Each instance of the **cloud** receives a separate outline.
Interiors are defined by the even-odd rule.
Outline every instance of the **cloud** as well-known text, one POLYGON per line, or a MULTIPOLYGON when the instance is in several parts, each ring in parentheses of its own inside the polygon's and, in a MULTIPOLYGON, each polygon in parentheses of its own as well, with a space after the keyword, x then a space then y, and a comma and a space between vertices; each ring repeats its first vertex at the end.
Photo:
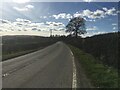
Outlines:
POLYGON ((120 10, 119 11, 118 9, 117 14, 120 14, 120 10))
POLYGON ((90 19, 98 19, 106 17, 105 16, 105 15, 104 11, 101 10, 91 11, 88 9, 84 10, 83 11, 81 14, 78 14, 82 16, 82 17, 86 17, 90 19))
POLYGON ((73 16, 73 17, 77 17, 80 16, 87 19, 86 20, 86 21, 92 21, 94 18, 94 20, 97 19, 105 18, 107 16, 114 15, 112 16, 117 15, 118 11, 113 7, 114 8, 109 9, 105 7, 104 7, 100 10, 98 9, 94 11, 92 11, 88 9, 82 10, 84 11, 74 13, 73 16), (88 20, 88 19, 89 19, 90 20, 88 20))
POLYGON ((27 11, 33 9, 35 7, 32 5, 26 5, 26 6, 22 8, 18 7, 14 7, 12 8, 18 11, 27 11))
POLYGON ((68 13, 62 13, 56 14, 49 16, 41 16, 39 17, 44 19, 49 18, 60 19, 71 20, 69 19, 76 17, 80 17, 78 16, 82 17, 87 21, 91 22, 95 22, 97 20, 95 19, 100 19, 104 18, 108 16, 114 16, 118 14, 120 12, 116 10, 115 7, 113 7, 109 9, 105 7, 104 7, 100 9, 98 9, 94 11, 87 9, 80 11, 78 11, 72 14, 68 13))
POLYGON ((73 16, 71 14, 61 13, 59 14, 51 16, 56 19, 71 19, 73 16))
POLYGON ((83 16, 81 13, 77 12, 74 14, 73 13, 73 17, 76 17, 83 16))
POLYGON ((82 12, 77 12, 74 14, 72 15, 75 17, 82 16, 80 17, 86 18, 86 21, 96 21, 91 19, 98 19, 106 17, 105 16, 104 10, 103 12, 102 10, 90 11, 89 9, 85 9, 87 10, 83 10, 82 12))
POLYGON ((27 5, 26 4, 25 8, 31 9, 35 7, 32 5, 27 5))
POLYGON ((27 8, 23 8, 13 7, 15 10, 20 11, 28 11, 28 9, 27 8))
POLYGON ((11 0, 15 3, 25 3, 31 1, 29 0, 11 0))
POLYGON ((32 30, 36 31, 37 30, 39 29, 37 28, 32 28, 32 30))
POLYGON ((89 2, 96 1, 94 0, 84 0, 82 1, 89 2))
POLYGON ((0 19, 0 22, 3 23, 12 23, 10 21, 6 20, 0 19))
POLYGON ((63 23, 59 22, 46 22, 46 24, 50 27, 65 27, 65 25, 63 23))
POLYGON ((40 18, 41 18, 45 19, 49 17, 45 16, 40 16, 40 18))
POLYGON ((88 17, 92 15, 93 13, 93 12, 87 9, 85 10, 83 10, 82 15, 83 16, 87 16, 88 17))
POLYGON ((65 28, 60 28, 57 30, 61 31, 65 31, 65 28))
POLYGON ((115 8, 114 7, 110 9, 107 9, 105 13, 107 15, 117 15, 117 12, 115 8))
POLYGON ((33 22, 29 20, 20 18, 17 18, 16 21, 12 22, 8 21, 9 20, 4 20, 0 19, 0 21, 4 21, 4 23, 1 23, 0 26, 0 30, 3 32, 14 32, 12 31, 17 32, 17 31, 21 32, 25 31, 26 33, 26 31, 31 32, 32 31, 33 32, 40 31, 38 32, 45 31, 49 31, 51 29, 54 31, 64 31, 65 25, 63 23, 59 22, 48 22, 48 21, 44 23, 45 22, 37 23, 33 22))
POLYGON ((91 31, 99 29, 95 26, 92 27, 88 28, 87 27, 86 31, 91 31))
POLYGON ((94 32, 93 35, 103 34, 108 33, 104 31, 100 31, 98 32, 94 32))
POLYGON ((97 10, 93 12, 93 18, 104 18, 105 16, 105 15, 104 11, 100 10, 97 10))
POLYGON ((117 27, 113 27, 113 30, 117 30, 117 27))
POLYGON ((109 32, 101 31, 97 31, 99 32, 91 31, 93 32, 88 32, 84 35, 80 35, 84 38, 87 37, 92 37, 90 36, 96 35, 108 33, 109 32))
POLYGON ((16 21, 19 22, 30 23, 31 23, 31 21, 26 19, 17 18, 16 21))
POLYGON ((117 23, 114 23, 111 25, 116 26, 117 26, 117 23))
POLYGON ((114 30, 118 30, 117 24, 118 25, 117 23, 112 23, 113 29, 114 30))
POLYGON ((86 19, 86 21, 93 22, 97 21, 94 19, 86 19))
POLYGON ((46 24, 48 28, 53 30, 54 31, 62 31, 64 29, 65 31, 65 25, 63 23, 59 22, 46 22, 46 24))

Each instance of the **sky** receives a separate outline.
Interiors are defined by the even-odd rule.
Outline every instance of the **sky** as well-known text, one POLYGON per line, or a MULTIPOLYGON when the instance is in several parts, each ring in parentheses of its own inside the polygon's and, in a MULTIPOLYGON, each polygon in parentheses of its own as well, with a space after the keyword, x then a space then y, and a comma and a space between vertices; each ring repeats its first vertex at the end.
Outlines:
POLYGON ((113 32, 117 32, 118 30, 118 13, 120 13, 120 12, 118 9, 118 3, 116 2, 90 2, 92 0, 88 0, 89 2, 30 2, 30 0, 13 0, 10 2, 2 2, 2 5, 0 5, 0 16, 1 14, 0 21, 0 35, 31 35, 46 36, 50 36, 50 32, 52 29, 52 34, 55 35, 66 35, 70 34, 65 32, 65 27, 72 18, 80 16, 81 17, 85 19, 86 23, 86 29, 87 33, 84 35, 82 35, 82 37, 86 37, 91 36, 98 34, 108 33, 113 32))

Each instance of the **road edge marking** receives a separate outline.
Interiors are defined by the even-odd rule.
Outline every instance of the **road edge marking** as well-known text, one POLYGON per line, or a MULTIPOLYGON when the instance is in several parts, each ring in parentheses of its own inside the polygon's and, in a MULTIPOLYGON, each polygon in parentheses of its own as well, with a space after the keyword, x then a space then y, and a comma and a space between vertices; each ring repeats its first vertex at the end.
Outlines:
POLYGON ((70 49, 72 56, 73 68, 73 76, 72 85, 72 89, 76 90, 75 89, 77 88, 77 81, 76 68, 74 56, 71 50, 70 49))
POLYGON ((70 52, 72 56, 72 60, 73 68, 73 73, 72 86, 72 90, 76 90, 77 88, 77 78, 76 67, 75 62, 74 55, 70 48, 68 47, 67 47, 70 52))

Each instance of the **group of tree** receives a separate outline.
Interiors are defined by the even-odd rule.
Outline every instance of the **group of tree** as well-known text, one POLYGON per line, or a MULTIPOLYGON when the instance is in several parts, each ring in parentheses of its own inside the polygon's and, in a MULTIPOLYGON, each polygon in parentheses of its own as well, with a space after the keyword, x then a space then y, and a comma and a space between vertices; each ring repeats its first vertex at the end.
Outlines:
POLYGON ((76 18, 71 19, 68 23, 66 27, 66 32, 69 32, 70 34, 68 38, 72 39, 65 39, 64 41, 77 47, 85 51, 86 52, 90 53, 94 56, 101 62, 109 66, 112 66, 116 68, 118 67, 118 44, 119 40, 118 37, 120 33, 112 33, 100 35, 96 35, 92 37, 84 38, 79 37, 79 39, 75 39, 78 38, 78 35, 84 34, 86 33, 85 20, 83 18, 79 17, 74 17, 76 18), (70 37, 73 36, 77 37, 76 38, 72 38, 70 37))
POLYGON ((79 48, 80 49, 86 52, 87 53, 91 54, 97 59, 95 60, 99 60, 97 61, 104 64, 104 65, 111 66, 117 68, 118 68, 118 61, 119 55, 118 57, 119 50, 118 41, 119 43, 118 35, 117 31, 116 33, 110 33, 98 35, 92 36, 93 37, 82 38, 78 36, 77 39, 74 37, 69 36, 67 37, 62 37, 58 39, 57 37, 57 40, 60 40, 67 43, 79 48))

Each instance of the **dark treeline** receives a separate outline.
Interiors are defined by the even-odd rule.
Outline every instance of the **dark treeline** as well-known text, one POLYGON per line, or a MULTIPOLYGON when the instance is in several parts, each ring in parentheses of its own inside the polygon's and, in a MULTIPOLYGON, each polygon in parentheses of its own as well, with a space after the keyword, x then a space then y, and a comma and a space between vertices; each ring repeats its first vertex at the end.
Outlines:
POLYGON ((83 41, 83 50, 89 53, 90 53, 96 57, 97 59, 110 66, 113 66, 117 68, 118 66, 118 33, 109 33, 111 34, 107 34, 94 36, 90 38, 86 38, 85 41, 84 43, 83 41))
POLYGON ((76 43, 72 43, 70 44, 74 44, 74 45, 88 53, 89 53, 96 57, 97 59, 98 60, 107 65, 112 66, 117 68, 118 66, 118 34, 116 33, 110 33, 108 34, 98 35, 91 37, 86 38, 81 40, 82 41, 78 40, 76 41, 78 42, 73 41, 76 43))
POLYGON ((65 42, 72 45, 77 47, 83 50, 88 53, 92 54, 99 62, 100 60, 100 63, 104 63, 105 65, 112 66, 116 68, 118 67, 118 33, 109 33, 107 34, 95 35, 95 36, 84 38, 78 37, 77 39, 73 37, 68 36, 67 38, 63 37, 57 38, 57 39, 65 42))

